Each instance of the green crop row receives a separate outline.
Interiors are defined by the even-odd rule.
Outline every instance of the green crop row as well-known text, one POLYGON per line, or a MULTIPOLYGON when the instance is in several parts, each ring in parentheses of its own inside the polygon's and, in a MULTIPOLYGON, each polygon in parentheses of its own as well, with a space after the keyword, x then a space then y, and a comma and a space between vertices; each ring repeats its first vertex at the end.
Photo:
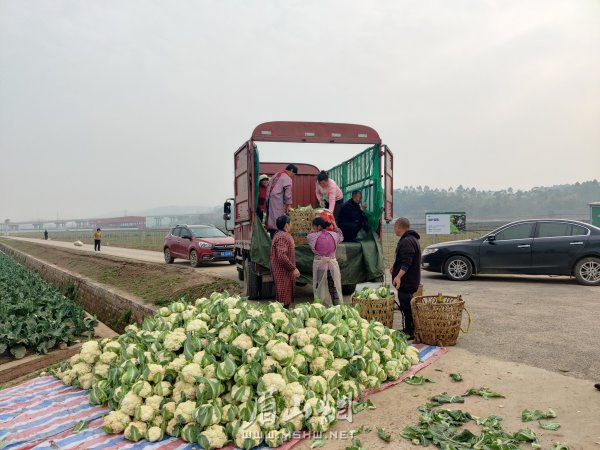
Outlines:
POLYGON ((0 253, 0 355, 8 351, 16 358, 22 358, 29 351, 45 353, 59 344, 70 344, 79 339, 83 333, 92 332, 96 321, 86 317, 83 309, 58 291, 55 287, 47 283, 36 274, 31 272, 3 253, 0 253))

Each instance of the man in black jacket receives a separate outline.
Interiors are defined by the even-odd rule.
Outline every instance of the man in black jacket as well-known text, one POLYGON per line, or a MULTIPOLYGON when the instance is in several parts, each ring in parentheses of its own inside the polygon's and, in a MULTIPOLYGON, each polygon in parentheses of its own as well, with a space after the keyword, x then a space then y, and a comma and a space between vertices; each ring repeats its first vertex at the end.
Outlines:
POLYGON ((411 337, 414 335, 414 326, 411 308, 411 299, 418 288, 420 283, 420 279, 421 251, 419 242, 420 236, 416 231, 410 229, 410 223, 408 219, 404 218, 400 218, 395 223, 394 229, 396 234, 400 239, 397 245, 394 264, 391 270, 393 286, 398 290, 398 297, 402 314, 404 318, 404 332, 411 337))
POLYGON ((362 200, 362 193, 358 190, 352 192, 352 197, 346 202, 342 206, 337 222, 338 227, 340 228, 344 236, 344 242, 354 242, 358 233, 362 229, 368 230, 368 223, 367 218, 364 212, 366 205, 361 204, 362 200))

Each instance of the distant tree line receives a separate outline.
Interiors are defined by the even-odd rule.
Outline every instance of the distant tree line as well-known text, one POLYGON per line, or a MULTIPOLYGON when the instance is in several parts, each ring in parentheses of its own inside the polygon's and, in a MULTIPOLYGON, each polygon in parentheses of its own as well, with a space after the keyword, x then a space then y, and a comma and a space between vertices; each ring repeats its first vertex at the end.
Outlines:
POLYGON ((572 218, 588 219, 589 215, 588 203, 600 200, 600 182, 595 179, 592 181, 578 182, 574 184, 556 185, 548 187, 535 187, 530 190, 515 190, 511 188, 497 191, 484 191, 461 186, 447 189, 431 188, 427 186, 407 187, 394 190, 394 213, 395 217, 404 216, 417 222, 424 221, 425 212, 465 211, 470 219, 495 220, 541 217, 572 218))

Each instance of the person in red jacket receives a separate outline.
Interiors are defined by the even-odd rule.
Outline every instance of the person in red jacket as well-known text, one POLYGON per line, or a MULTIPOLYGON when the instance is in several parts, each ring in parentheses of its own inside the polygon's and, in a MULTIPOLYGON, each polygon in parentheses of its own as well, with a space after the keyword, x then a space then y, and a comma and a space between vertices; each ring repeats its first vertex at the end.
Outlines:
POLYGON ((267 187, 269 183, 269 177, 263 173, 259 178, 259 193, 256 214, 262 223, 264 219, 264 214, 266 207, 267 187))

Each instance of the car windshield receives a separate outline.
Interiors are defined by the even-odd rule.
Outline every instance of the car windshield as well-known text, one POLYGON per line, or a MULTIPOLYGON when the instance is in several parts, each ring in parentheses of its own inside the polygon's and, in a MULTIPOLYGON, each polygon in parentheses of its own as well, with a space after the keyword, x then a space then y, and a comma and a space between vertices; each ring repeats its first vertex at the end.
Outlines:
POLYGON ((213 227, 201 226, 195 227, 191 226, 193 227, 189 227, 192 232, 194 237, 201 238, 207 238, 226 237, 227 235, 217 228, 213 227))

